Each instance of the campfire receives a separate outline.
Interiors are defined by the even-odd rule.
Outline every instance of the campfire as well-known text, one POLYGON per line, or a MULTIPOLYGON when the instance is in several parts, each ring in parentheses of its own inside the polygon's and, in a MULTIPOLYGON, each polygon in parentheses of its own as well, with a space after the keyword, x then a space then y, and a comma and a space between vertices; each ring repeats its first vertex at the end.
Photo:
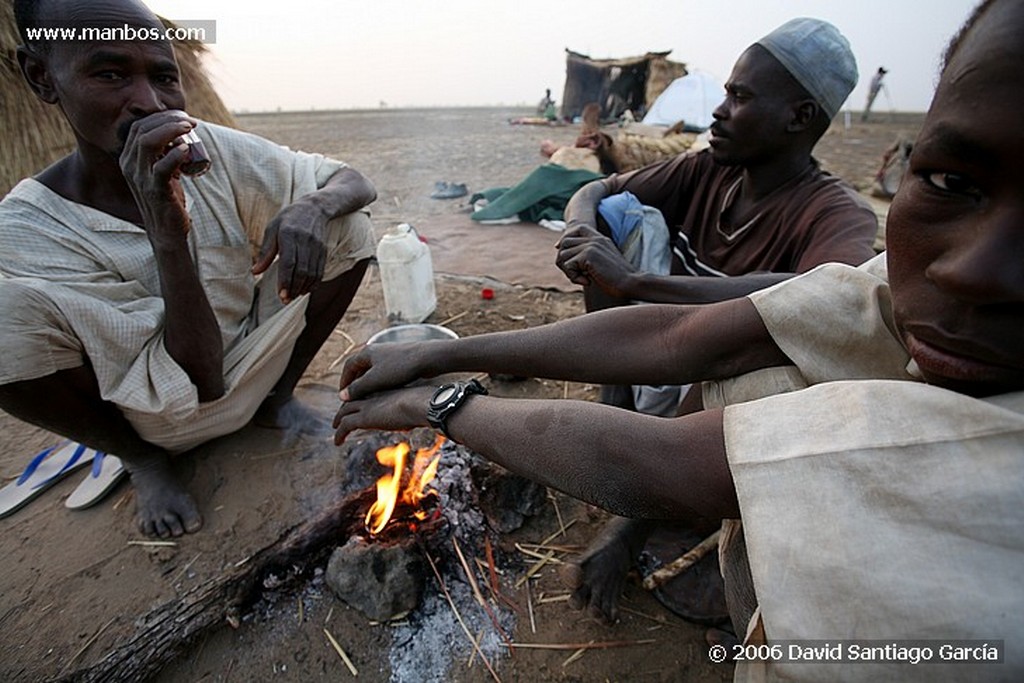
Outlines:
POLYGON ((406 441, 396 445, 379 449, 376 453, 377 462, 393 469, 379 478, 376 485, 377 497, 365 516, 365 528, 371 537, 378 537, 392 520, 408 522, 412 531, 416 530, 416 521, 423 521, 429 517, 428 504, 437 499, 437 491, 428 487, 435 478, 440 458, 440 450, 446 439, 439 434, 431 447, 417 449, 412 466, 407 475, 405 465, 412 446, 406 441))
POLYGON ((437 613, 437 593, 425 589, 432 578, 452 592, 471 604, 476 600, 463 573, 476 568, 472 561, 461 559, 455 549, 461 546, 467 556, 484 553, 483 544, 489 533, 503 533, 519 527, 525 518, 547 502, 545 488, 500 469, 453 442, 425 430, 410 434, 412 443, 396 443, 390 433, 368 441, 352 456, 351 467, 364 469, 351 496, 351 511, 343 517, 339 537, 345 540, 331 553, 324 579, 338 597, 373 621, 394 621, 415 611, 421 621, 437 613))

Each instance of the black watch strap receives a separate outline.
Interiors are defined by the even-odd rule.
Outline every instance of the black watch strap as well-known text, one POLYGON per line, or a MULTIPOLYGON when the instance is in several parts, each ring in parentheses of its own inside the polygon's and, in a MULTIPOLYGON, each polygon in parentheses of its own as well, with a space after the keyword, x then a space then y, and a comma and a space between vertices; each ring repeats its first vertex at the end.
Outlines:
POLYGON ((478 380, 472 379, 468 381, 460 381, 441 385, 433 394, 428 405, 427 418, 429 424, 450 439, 451 437, 447 430, 447 420, 466 400, 471 395, 485 395, 489 392, 478 380))

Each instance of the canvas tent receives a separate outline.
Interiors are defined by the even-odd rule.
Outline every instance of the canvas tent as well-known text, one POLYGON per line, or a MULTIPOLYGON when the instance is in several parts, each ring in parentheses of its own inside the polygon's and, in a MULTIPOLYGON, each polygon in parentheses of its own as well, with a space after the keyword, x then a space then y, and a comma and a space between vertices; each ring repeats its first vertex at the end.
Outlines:
POLYGON ((601 108, 601 120, 617 119, 624 111, 630 110, 639 120, 667 86, 675 79, 687 73, 685 64, 667 59, 670 52, 649 52, 641 56, 622 59, 593 59, 588 56, 566 49, 567 57, 566 78, 560 113, 563 118, 570 120, 580 116, 587 103, 598 103, 601 108))
POLYGON ((703 71, 695 71, 673 81, 658 97, 646 113, 642 122, 648 125, 671 126, 684 121, 684 130, 699 132, 709 127, 713 121, 712 112, 724 99, 724 85, 713 76, 703 71))
MULTIPOLYGON (((0 125, 4 129, 0 139, 0 196, 4 195, 21 179, 32 175, 73 150, 75 143, 74 135, 58 107, 44 104, 35 97, 24 82, 16 58, 15 49, 20 44, 11 2, 1 2, 0 7, 0 125)), ((182 84, 187 98, 189 113, 210 122, 234 126, 234 119, 214 90, 201 64, 202 56, 206 49, 201 43, 181 41, 174 45, 182 76, 182 84)))

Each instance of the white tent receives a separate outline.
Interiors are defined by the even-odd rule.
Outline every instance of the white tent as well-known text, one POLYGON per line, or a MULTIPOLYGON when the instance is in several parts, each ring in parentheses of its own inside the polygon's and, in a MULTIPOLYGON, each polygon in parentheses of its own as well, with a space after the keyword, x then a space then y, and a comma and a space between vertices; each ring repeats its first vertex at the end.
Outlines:
POLYGON ((687 129, 702 130, 710 126, 713 121, 712 112, 724 99, 724 86, 713 76, 704 72, 696 71, 673 81, 655 101, 642 121, 642 124, 671 126, 683 120, 687 129))

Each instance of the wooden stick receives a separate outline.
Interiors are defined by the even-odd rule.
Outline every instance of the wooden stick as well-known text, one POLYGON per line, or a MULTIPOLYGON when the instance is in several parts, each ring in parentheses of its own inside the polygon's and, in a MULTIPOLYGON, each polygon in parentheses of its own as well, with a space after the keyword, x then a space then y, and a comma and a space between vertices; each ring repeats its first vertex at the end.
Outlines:
POLYGON ((515 612, 519 612, 519 607, 501 592, 497 569, 495 563, 492 545, 489 537, 485 535, 485 552, 487 559, 488 574, 490 579, 490 588, 493 596, 498 600, 503 603, 515 612))
POLYGON ((358 671, 344 650, 330 632, 325 627, 323 631, 333 647, 341 658, 353 677, 358 677, 358 671))
POLYGON ((648 590, 652 590, 664 584, 698 562, 702 558, 710 551, 718 546, 720 531, 715 532, 678 558, 666 565, 654 571, 643 580, 643 587, 648 590))

